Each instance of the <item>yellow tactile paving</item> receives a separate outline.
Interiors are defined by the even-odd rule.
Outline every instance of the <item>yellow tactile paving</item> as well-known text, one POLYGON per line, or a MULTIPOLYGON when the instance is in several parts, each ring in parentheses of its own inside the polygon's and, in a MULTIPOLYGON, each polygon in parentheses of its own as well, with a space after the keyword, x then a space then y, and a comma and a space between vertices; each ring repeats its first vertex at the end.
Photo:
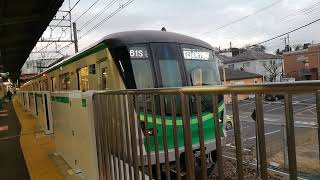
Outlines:
POLYGON ((36 122, 35 118, 30 115, 30 114, 23 110, 22 106, 18 103, 16 97, 13 100, 13 105, 21 125, 21 134, 25 134, 20 137, 21 146, 27 166, 31 180, 63 180, 64 178, 60 175, 58 171, 50 160, 47 154, 52 154, 55 149, 55 145, 53 140, 49 136, 45 136, 40 133, 31 133, 36 131, 36 122))

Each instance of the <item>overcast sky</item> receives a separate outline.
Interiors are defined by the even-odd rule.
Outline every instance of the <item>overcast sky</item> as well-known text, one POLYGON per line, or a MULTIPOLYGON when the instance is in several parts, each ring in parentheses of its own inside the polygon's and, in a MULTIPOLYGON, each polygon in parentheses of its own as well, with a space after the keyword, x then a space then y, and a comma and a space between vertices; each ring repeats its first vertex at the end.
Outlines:
MULTIPOLYGON (((104 13, 90 21, 93 17, 113 0, 100 0, 97 4, 77 21, 78 35, 81 37, 79 41, 79 50, 97 41, 104 36, 115 32, 144 29, 160 30, 164 26, 169 31, 180 33, 202 39, 215 47, 228 48, 231 41, 233 47, 242 47, 249 44, 254 44, 286 32, 300 26, 317 19, 320 17, 320 1, 314 0, 225 0, 135 0, 121 11, 86 35, 82 36, 103 19, 107 17, 127 0, 120 0, 115 3, 108 9, 104 13)), ((290 35, 290 44, 295 45, 313 41, 315 43, 320 42, 320 33, 316 30, 320 28, 320 22, 317 23, 291 34, 290 35)), ((83 12, 93 4, 96 0, 81 0, 72 12, 72 21, 76 20, 83 12)), ((274 53, 275 49, 284 47, 284 39, 277 39, 263 45, 267 46, 267 51, 274 53)), ((62 39, 70 37, 69 31, 63 34, 60 28, 56 28, 52 33, 51 38, 58 38, 62 35, 62 39)), ((75 49, 71 46, 63 50, 63 54, 72 54, 75 49)), ((69 8, 67 0, 60 9, 64 10, 69 8)), ((46 43, 38 43, 37 48, 45 47, 46 43)), ((50 37, 50 30, 47 30, 43 36, 50 37)), ((56 48, 53 43, 47 50, 52 50, 56 48)), ((77 2, 79 0, 71 0, 71 6, 77 2)), ((65 14, 60 12, 56 15, 60 17, 65 14)), ((62 47, 67 44, 57 44, 58 47, 62 47)))

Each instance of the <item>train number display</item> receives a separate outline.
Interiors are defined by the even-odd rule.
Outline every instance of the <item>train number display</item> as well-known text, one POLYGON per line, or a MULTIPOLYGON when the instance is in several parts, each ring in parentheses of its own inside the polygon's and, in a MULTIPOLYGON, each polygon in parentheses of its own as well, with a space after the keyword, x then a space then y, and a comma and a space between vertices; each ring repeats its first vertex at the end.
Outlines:
POLYGON ((148 52, 146 47, 140 46, 133 46, 135 47, 130 47, 129 50, 129 54, 131 59, 144 59, 148 58, 148 52))

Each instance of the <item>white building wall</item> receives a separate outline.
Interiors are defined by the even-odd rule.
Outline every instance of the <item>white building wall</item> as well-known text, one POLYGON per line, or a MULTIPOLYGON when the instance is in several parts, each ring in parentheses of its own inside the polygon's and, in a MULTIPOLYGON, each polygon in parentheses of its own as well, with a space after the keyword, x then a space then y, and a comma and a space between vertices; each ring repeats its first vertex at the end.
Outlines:
POLYGON ((41 69, 43 71, 46 69, 44 68, 40 68, 37 66, 46 67, 50 65, 50 64, 54 62, 54 60, 49 60, 41 61, 41 63, 40 65, 39 60, 27 60, 24 64, 21 69, 21 74, 35 74, 40 73, 41 69), (37 63, 38 61, 38 65, 37 63))
POLYGON ((230 51, 226 52, 221 52, 218 54, 223 55, 228 57, 232 57, 232 52, 230 51))
POLYGON ((243 70, 249 72, 257 74, 260 74, 268 78, 269 77, 271 73, 264 67, 262 62, 264 62, 268 65, 265 65, 268 67, 271 61, 276 61, 277 65, 278 64, 282 63, 278 69, 278 74, 276 81, 280 81, 281 75, 283 71, 283 60, 281 59, 260 59, 262 60, 257 60, 245 61, 241 62, 233 63, 228 64, 229 68, 233 68, 231 67, 234 66, 234 69, 239 69, 243 68, 243 70))

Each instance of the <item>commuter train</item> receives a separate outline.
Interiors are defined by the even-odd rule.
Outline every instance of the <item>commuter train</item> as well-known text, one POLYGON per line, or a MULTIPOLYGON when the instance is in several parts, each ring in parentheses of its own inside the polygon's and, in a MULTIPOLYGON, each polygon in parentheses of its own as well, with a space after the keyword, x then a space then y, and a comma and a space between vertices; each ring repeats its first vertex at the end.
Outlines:
MULTIPOLYGON (((49 91, 53 92, 58 91, 81 90, 81 91, 94 90, 140 89, 151 88, 177 87, 188 86, 200 86, 221 85, 218 68, 212 46, 198 39, 175 33, 163 31, 140 30, 115 33, 105 37, 93 45, 78 53, 60 62, 34 77, 29 81, 22 85, 21 89, 25 91, 49 91)), ((212 115, 212 102, 211 95, 205 98, 203 96, 201 102, 203 107, 202 114, 205 145, 208 153, 207 157, 211 163, 208 167, 208 171, 212 171, 215 159, 214 122, 212 115)), ((198 131, 198 126, 196 116, 191 116, 192 144, 199 144, 198 131)), ((168 129, 167 135, 169 152, 174 149, 173 134, 170 130, 173 124, 167 123, 168 129)), ((223 121, 224 113, 224 106, 223 97, 219 96, 219 122, 223 121)), ((194 115, 196 114, 194 99, 190 98, 190 112, 194 115)), ((177 107, 177 122, 182 119, 181 115, 177 107)), ((180 148, 184 147, 182 138, 179 142, 180 148)), ((183 137, 183 132, 179 130, 178 138, 183 137)), ((159 144, 159 152, 163 153, 162 144, 159 144)), ((161 132, 161 123, 156 129, 161 132)), ((182 124, 177 123, 178 128, 182 129, 182 124)), ((170 121, 170 115, 166 116, 168 122, 170 121)), ((157 118, 160 118, 160 112, 158 112, 157 118)), ((154 151, 154 146, 151 146, 151 151, 154 151)), ((153 126, 150 121, 149 127, 153 126)))

